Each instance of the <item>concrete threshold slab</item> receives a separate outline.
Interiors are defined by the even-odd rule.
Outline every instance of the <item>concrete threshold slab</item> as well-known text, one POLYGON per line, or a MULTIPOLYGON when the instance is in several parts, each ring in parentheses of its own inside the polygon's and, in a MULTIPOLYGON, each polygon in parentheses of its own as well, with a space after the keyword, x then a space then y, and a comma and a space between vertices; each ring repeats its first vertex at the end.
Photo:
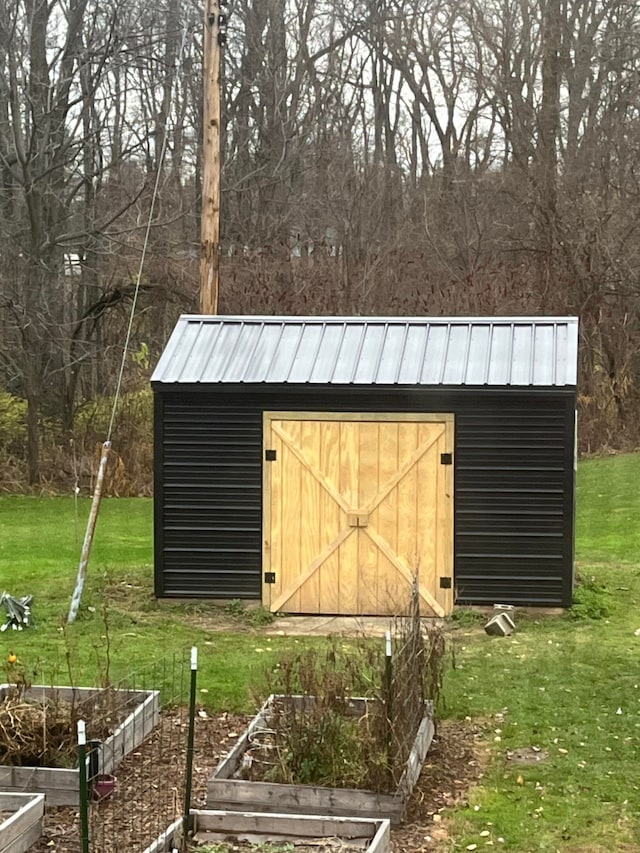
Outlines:
MULTIPOLYGON (((356 616, 302 616, 288 616, 278 617, 264 633, 275 636, 333 636, 356 637, 384 637, 387 630, 394 630, 394 617, 356 616)), ((424 619, 424 623, 439 623, 443 620, 424 619)))

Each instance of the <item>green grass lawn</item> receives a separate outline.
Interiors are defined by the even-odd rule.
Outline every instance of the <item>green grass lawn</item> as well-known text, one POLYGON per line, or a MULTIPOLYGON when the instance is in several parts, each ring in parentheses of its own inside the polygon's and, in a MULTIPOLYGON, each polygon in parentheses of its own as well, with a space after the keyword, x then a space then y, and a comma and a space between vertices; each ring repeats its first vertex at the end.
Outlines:
POLYGON ((489 840, 501 849, 519 851, 599 851, 640 850, 640 637, 634 634, 640 626, 640 497, 640 454, 585 461, 579 466, 577 512, 577 564, 584 585, 577 590, 578 614, 601 616, 597 619, 563 617, 519 618, 519 631, 509 640, 490 638, 479 628, 458 632, 457 668, 448 674, 446 686, 446 714, 486 719, 490 760, 483 782, 472 794, 469 806, 451 814, 449 824, 453 850, 464 850, 474 843, 479 851, 489 840), (548 759, 535 765, 518 765, 507 760, 508 751, 532 746, 548 752, 548 759))
MULTIPOLYGON (((254 692, 263 681, 268 662, 275 659, 274 642, 254 632, 246 618, 230 619, 223 609, 210 603, 176 604, 153 599, 152 539, 152 501, 147 499, 110 499, 102 502, 80 613, 74 626, 65 627, 90 505, 88 498, 76 504, 73 498, 0 497, 0 588, 18 597, 32 592, 37 630, 0 633, 0 661, 5 661, 11 648, 30 672, 49 683, 102 684, 108 664, 111 681, 129 680, 141 684, 162 681, 170 698, 182 687, 182 661, 193 644, 199 647, 199 682, 206 692, 201 694, 202 703, 214 709, 245 712, 255 706, 254 692), (241 631, 221 630, 235 626, 241 631)), ((280 640, 280 647, 296 641, 280 640)))
POLYGON ((584 461, 580 466, 578 476, 577 524, 577 557, 583 564, 603 562, 611 564, 628 563, 640 566, 640 453, 584 461))
MULTIPOLYGON (((581 581, 575 613, 561 616, 518 616, 518 632, 508 639, 488 638, 480 622, 452 621, 456 666, 447 673, 440 716, 481 720, 486 728, 487 767, 482 783, 471 792, 469 805, 444 814, 453 850, 495 848, 513 851, 590 851, 640 850, 640 691, 640 609, 640 499, 640 454, 585 461, 579 467, 577 559, 581 581), (548 756, 537 765, 516 765, 507 759, 509 750, 536 746, 548 756)), ((196 644, 200 651, 200 700, 212 710, 253 710, 267 667, 274 663, 280 650, 307 641, 276 637, 269 639, 242 616, 232 621, 224 610, 209 603, 177 604, 152 599, 152 505, 148 499, 110 499, 102 505, 80 618, 70 629, 62 631, 73 587, 90 501, 67 498, 0 497, 0 587, 18 596, 33 592, 38 630, 0 634, 2 660, 12 648, 27 668, 41 670, 51 682, 99 683, 108 665, 113 681, 138 671, 138 682, 164 680, 175 686, 171 661, 196 644)))

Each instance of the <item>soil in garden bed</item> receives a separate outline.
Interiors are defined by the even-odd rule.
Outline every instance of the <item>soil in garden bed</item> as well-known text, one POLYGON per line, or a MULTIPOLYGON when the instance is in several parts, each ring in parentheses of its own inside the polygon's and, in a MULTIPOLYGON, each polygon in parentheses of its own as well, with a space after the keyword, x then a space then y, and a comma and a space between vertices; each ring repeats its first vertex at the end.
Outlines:
POLYGON ((346 843, 340 838, 320 838, 304 840, 270 841, 266 840, 255 842, 239 839, 228 840, 210 843, 190 848, 191 853, 363 853, 370 842, 364 842, 359 846, 350 842, 346 843))
MULTIPOLYGON (((181 814, 182 794, 179 785, 185 764, 187 716, 183 711, 161 712, 159 724, 141 746, 125 757, 116 770, 117 782, 115 794, 110 798, 90 807, 91 853, 111 853, 115 850, 126 851, 143 851, 173 821, 175 813, 166 814, 167 800, 175 800, 176 814, 181 814)), ((207 783, 214 769, 225 754, 231 749, 251 718, 226 714, 196 718, 193 778, 192 808, 205 809, 207 783)), ((30 849, 30 853, 82 853, 78 808, 57 807, 46 810, 43 838, 30 849)))
MULTIPOLYGON (((469 788, 481 777, 485 754, 481 747, 482 729, 471 722, 445 721, 439 724, 420 778, 409 803, 407 819, 404 825, 391 830, 393 850, 397 853, 420 853, 451 849, 444 822, 438 820, 443 809, 465 801, 469 788)), ((129 851, 142 850, 159 834, 153 814, 155 806, 151 794, 161 803, 163 792, 175 785, 176 769, 184 765, 184 747, 164 751, 163 762, 147 762, 147 756, 153 751, 154 741, 163 738, 161 724, 146 742, 118 768, 118 795, 96 807, 110 841, 109 853, 116 849, 129 851), (140 820, 133 825, 130 816, 131 810, 139 815, 140 820), (123 800, 127 801, 129 808, 123 811, 123 800)), ((230 750, 251 718, 225 715, 197 720, 192 803, 194 808, 205 808, 207 782, 221 758, 230 750)), ((54 808, 46 810, 44 836, 31 849, 31 853, 81 853, 78 810, 71 808, 54 808)), ((99 834, 92 848, 97 853, 102 853, 99 834)), ((179 715, 175 715, 176 724, 180 722, 179 715)))
POLYGON ((130 697, 124 692, 106 688, 88 696, 79 696, 74 702, 63 699, 54 692, 41 698, 25 695, 23 690, 13 687, 0 702, 0 765, 22 767, 73 768, 77 766, 77 721, 83 719, 87 722, 87 739, 106 740, 127 717, 140 701, 138 697, 130 697))

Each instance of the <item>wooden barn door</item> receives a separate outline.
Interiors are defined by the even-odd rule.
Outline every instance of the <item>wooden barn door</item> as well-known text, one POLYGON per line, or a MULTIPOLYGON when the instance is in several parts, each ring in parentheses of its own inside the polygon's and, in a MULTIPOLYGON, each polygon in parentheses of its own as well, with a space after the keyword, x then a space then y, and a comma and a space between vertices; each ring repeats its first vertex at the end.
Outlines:
POLYGON ((453 605, 453 415, 393 415, 266 413, 264 423, 264 502, 263 603, 275 612, 370 615, 392 615, 405 611, 413 581, 418 578, 422 614, 442 616, 450 612, 453 605))

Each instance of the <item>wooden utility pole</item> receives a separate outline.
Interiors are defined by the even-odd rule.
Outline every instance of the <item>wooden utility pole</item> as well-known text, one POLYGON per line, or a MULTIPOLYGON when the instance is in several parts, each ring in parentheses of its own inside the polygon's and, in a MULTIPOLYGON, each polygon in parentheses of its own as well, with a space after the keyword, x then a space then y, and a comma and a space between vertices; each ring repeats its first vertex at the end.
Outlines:
POLYGON ((220 246, 221 128, 221 92, 222 48, 226 40, 226 16, 221 14, 221 0, 205 0, 204 38, 203 42, 204 52, 203 84, 204 90, 203 117, 203 166, 201 234, 200 291, 200 311, 204 314, 216 314, 218 305, 220 246))

